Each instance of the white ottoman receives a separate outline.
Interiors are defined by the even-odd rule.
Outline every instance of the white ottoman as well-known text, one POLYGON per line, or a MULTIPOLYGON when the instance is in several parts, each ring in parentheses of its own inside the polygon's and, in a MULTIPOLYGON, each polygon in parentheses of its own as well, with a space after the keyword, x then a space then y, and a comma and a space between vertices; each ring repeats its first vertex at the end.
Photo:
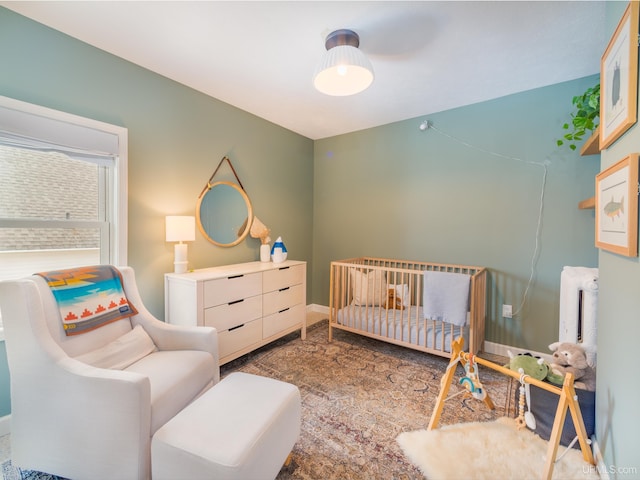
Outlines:
POLYGON ((151 458, 153 480, 222 479, 250 480, 275 478, 299 437, 301 420, 301 403, 299 389, 294 385, 260 376, 237 372, 231 374, 213 387, 160 428, 152 437, 151 458))

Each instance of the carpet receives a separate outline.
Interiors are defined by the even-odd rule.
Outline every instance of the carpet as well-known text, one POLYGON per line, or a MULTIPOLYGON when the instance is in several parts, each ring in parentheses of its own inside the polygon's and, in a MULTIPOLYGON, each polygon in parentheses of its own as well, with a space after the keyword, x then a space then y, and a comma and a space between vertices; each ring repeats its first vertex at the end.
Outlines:
POLYGON ((12 465, 10 459, 2 464, 1 470, 4 480, 65 480, 63 478, 40 472, 29 470, 23 470, 12 465))
MULTIPOLYGON (((222 375, 238 370, 279 379, 298 385, 302 398, 302 433, 293 450, 292 463, 280 472, 276 480, 303 479, 338 479, 342 480, 371 479, 416 479, 423 475, 406 457, 395 440, 400 433, 426 427, 439 392, 441 378, 449 363, 448 359, 423 353, 342 331, 334 331, 334 342, 328 343, 328 325, 325 321, 310 328, 305 342, 300 340, 298 335, 230 363, 222 368, 222 375)), ((497 406, 495 411, 488 410, 483 402, 461 396, 447 403, 440 420, 441 425, 472 421, 490 421, 515 412, 512 405, 513 395, 508 379, 499 373, 480 367, 481 380, 497 406)), ((462 367, 458 367, 458 377, 463 373, 462 367)), ((453 385, 452 391, 463 388, 453 385)))
MULTIPOLYGON (((448 359, 415 351, 342 331, 334 331, 334 340, 328 343, 328 322, 324 320, 309 327, 306 341, 301 341, 299 333, 291 334, 221 367, 221 377, 238 370, 290 382, 299 387, 302 399, 302 416, 301 435, 293 450, 291 463, 282 469, 276 480, 351 480, 368 479, 402 480, 422 478, 421 472, 404 454, 396 440, 400 433, 426 428, 439 391, 440 380, 448 364, 448 359)), ((477 421, 487 422, 506 415, 514 415, 511 384, 505 376, 480 366, 480 378, 497 407, 491 412, 481 401, 461 396, 448 402, 441 417, 440 425, 477 421)), ((24 477, 35 480, 55 479, 36 472, 23 472, 24 477)), ((462 367, 458 367, 457 378, 463 373, 462 367)), ((452 384, 452 393, 461 387, 452 384)))
MULTIPOLYGON (((406 455, 423 473, 428 480, 483 479, 492 480, 497 478, 506 480, 540 479, 544 470, 548 442, 527 429, 517 430, 515 419, 504 417, 491 422, 475 422, 447 426, 429 431, 423 430, 402 433, 396 439, 406 455)), ((571 449, 561 456, 566 449, 560 446, 552 478, 565 480, 574 479, 599 479, 595 467, 584 461, 580 450, 571 449)))

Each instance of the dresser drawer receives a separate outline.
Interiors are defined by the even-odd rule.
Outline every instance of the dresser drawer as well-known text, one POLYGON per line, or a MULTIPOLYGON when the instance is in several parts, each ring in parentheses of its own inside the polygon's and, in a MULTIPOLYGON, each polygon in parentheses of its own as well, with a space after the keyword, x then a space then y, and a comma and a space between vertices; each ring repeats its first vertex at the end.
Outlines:
POLYGON ((294 265, 296 266, 286 267, 265 271, 263 279, 263 292, 268 292, 281 289, 282 288, 298 284, 302 284, 304 282, 305 270, 304 265, 294 265))
POLYGON ((220 331, 224 331, 255 319, 262 316, 262 296, 255 296, 205 309, 204 318, 204 325, 214 327, 220 331))
POLYGON ((262 273, 250 273, 252 274, 237 275, 216 279, 208 280, 204 282, 204 308, 224 304, 245 298, 262 294, 262 273))
POLYGON ((230 330, 223 331, 218 333, 219 343, 219 357, 223 358, 240 350, 262 341, 262 319, 257 319, 236 327, 230 330))
POLYGON ((282 310, 295 305, 303 303, 303 286, 300 284, 289 287, 284 287, 282 289, 263 294, 263 314, 264 316, 276 313, 282 310))
POLYGON ((302 327, 302 323, 305 319, 305 306, 301 304, 297 305, 279 312, 263 317, 263 327, 262 329, 264 338, 267 338, 292 327, 302 327))

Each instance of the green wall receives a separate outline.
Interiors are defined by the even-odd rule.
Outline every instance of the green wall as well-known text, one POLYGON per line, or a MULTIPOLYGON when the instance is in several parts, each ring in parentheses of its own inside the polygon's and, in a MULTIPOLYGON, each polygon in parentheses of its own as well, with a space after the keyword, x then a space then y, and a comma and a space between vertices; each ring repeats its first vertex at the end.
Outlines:
POLYGON ((314 302, 327 305, 330 261, 361 255, 486 266, 490 269, 491 287, 487 339, 493 342, 548 352, 547 344, 557 341, 560 274, 564 265, 597 266, 597 252, 594 246, 594 210, 577 210, 578 202, 594 195, 594 177, 599 167, 599 156, 581 157, 567 148, 559 149, 554 142, 562 133, 561 126, 569 117, 572 97, 598 82, 598 75, 422 117, 315 142, 314 185, 314 302), (520 314, 511 319, 501 318, 502 304, 512 304, 515 313, 522 303, 531 272, 530 266, 536 245, 536 234, 545 164, 547 168, 542 221, 533 279, 520 314), (435 128, 422 132, 418 126, 427 117, 435 128))
MULTIPOLYGON (((310 261, 308 302, 327 306, 329 261, 359 255, 369 255, 485 265, 490 269, 491 296, 487 337, 490 341, 543 351, 557 336, 559 277, 563 265, 600 266, 598 432, 607 462, 620 466, 638 465, 631 452, 637 446, 634 398, 638 398, 638 383, 630 380, 628 355, 639 328, 634 313, 640 310, 640 301, 634 291, 640 276, 638 261, 600 252, 593 247, 594 210, 577 210, 577 203, 594 194, 594 176, 600 169, 600 156, 582 157, 554 146, 571 109, 570 98, 598 81, 594 76, 427 116, 438 130, 419 131, 420 118, 314 142, 0 8, 0 94, 129 128, 129 263, 136 269, 143 299, 153 313, 163 319, 163 274, 172 270, 173 246, 164 242, 164 215, 193 213, 198 194, 224 154, 231 158, 261 220, 272 229, 273 236, 282 235, 293 258, 310 261), (511 321, 500 317, 502 303, 520 306, 529 277, 531 258, 534 251, 543 167, 526 162, 548 164, 541 232, 532 283, 522 312, 511 321)), ((258 241, 252 238, 229 250, 209 244, 199 233, 188 249, 193 268, 258 259, 258 241)), ((603 155, 603 169, 639 141, 635 128, 603 155)), ((0 345, 0 416, 10 413, 4 343, 0 345)), ((613 11, 613 29, 622 11, 613 11)))
MULTIPOLYGON (((271 229, 273 239, 281 234, 292 258, 310 262, 312 254, 313 141, 57 32, 0 7, 0 95, 126 127, 129 139, 128 262, 136 270, 137 280, 145 305, 159 318, 164 318, 163 274, 173 271, 173 244, 165 243, 164 216, 172 214, 193 216, 198 196, 223 156, 230 158, 254 207, 254 213, 271 229)), ((259 259, 259 240, 250 238, 234 248, 223 248, 213 245, 197 232, 195 242, 189 244, 189 257, 191 269, 259 259)), ((3 343, 0 364, 0 417, 9 413, 8 379, 3 343)), ((225 163, 216 179, 229 179, 233 176, 225 163)))
MULTIPOLYGON (((640 284, 640 262, 638 257, 626 257, 599 250, 600 283, 598 313, 598 368, 596 402, 596 435, 604 457, 604 463, 610 478, 615 479, 640 478, 640 459, 638 455, 638 432, 640 425, 637 406, 640 393, 637 370, 633 355, 638 349, 636 343, 640 335, 640 322, 638 316, 640 309, 640 296, 637 291, 640 284)), ((640 128, 637 123, 601 154, 601 171, 621 160, 631 153, 640 153, 640 128)), ((607 2, 607 31, 612 35, 626 7, 626 2, 607 2)))

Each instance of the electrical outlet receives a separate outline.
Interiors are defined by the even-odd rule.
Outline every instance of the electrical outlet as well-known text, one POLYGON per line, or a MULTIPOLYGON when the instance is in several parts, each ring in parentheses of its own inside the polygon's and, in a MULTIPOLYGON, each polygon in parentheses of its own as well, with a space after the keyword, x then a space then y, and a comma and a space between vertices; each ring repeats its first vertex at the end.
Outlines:
POLYGON ((504 304, 502 307, 502 316, 505 318, 512 318, 512 305, 510 305, 504 304))

